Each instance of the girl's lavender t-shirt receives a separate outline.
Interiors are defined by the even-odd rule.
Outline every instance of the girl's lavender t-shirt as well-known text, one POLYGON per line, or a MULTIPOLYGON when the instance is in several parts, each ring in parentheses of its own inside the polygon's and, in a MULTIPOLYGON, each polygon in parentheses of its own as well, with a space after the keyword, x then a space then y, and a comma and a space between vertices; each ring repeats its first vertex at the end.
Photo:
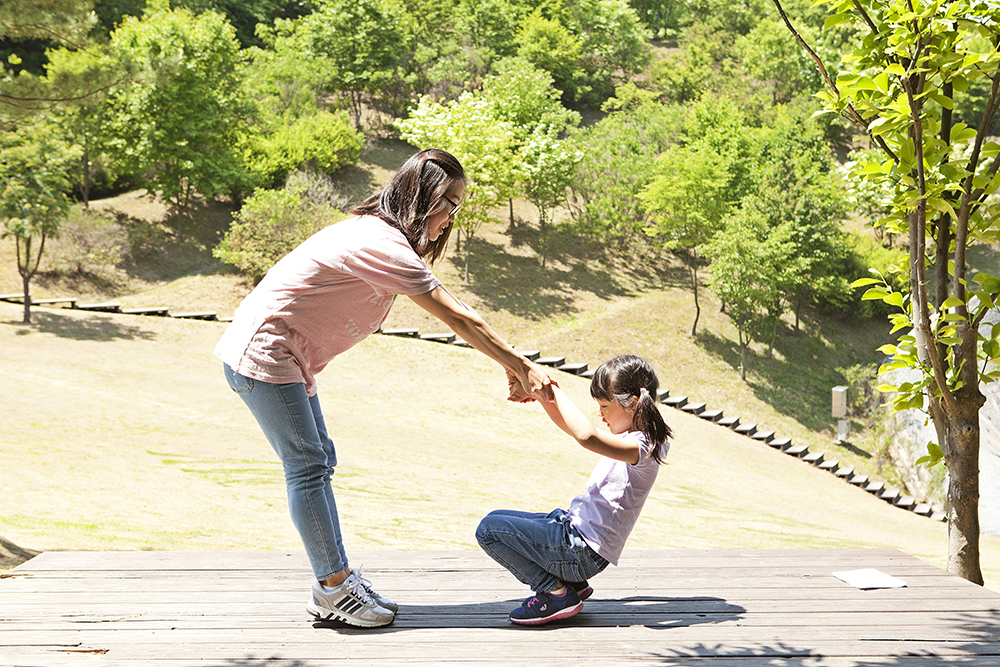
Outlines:
POLYGON ((310 396, 316 393, 315 376, 336 356, 362 340, 379 328, 387 316, 396 294, 411 296, 426 293, 441 285, 422 258, 413 250, 401 232, 376 217, 360 216, 334 224, 316 233, 274 265, 251 293, 244 299, 213 352, 236 372, 258 380, 279 384, 303 382, 310 396))
MULTIPOLYGON (((650 490, 657 476, 660 464, 650 454, 645 435, 640 431, 633 431, 622 435, 637 442, 640 452, 639 462, 635 465, 602 456, 589 479, 587 491, 573 499, 568 510, 570 521, 591 548, 612 564, 617 565, 626 541, 638 518, 650 490)), ((670 442, 663 442, 660 451, 661 458, 666 456, 670 442)))

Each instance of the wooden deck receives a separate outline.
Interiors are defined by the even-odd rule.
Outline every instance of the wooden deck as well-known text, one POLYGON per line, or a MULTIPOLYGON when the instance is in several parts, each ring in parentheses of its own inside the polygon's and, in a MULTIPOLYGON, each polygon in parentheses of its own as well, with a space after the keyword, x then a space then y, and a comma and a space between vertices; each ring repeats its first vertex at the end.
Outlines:
POLYGON ((304 553, 275 552, 47 552, 3 575, 0 585, 0 665, 59 667, 66 665, 304 667, 347 663, 389 665, 452 664, 549 665, 613 665, 640 662, 698 667, 949 665, 996 667, 1000 664, 1000 597, 897 550, 667 550, 626 552, 621 564, 594 578, 595 593, 576 618, 531 629, 509 624, 505 615, 528 592, 480 552, 366 552, 351 557, 380 590, 402 605, 393 626, 372 630, 315 625, 304 611, 310 576, 304 553), (906 588, 862 591, 837 580, 831 573, 870 567, 906 581, 906 588))

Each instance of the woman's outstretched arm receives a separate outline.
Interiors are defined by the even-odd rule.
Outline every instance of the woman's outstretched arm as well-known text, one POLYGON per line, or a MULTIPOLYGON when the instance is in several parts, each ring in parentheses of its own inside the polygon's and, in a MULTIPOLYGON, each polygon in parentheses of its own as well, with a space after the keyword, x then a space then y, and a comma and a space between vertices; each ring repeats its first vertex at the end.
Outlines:
POLYGON ((474 348, 486 355, 517 376, 525 392, 544 401, 552 400, 551 381, 544 369, 517 352, 508 344, 472 309, 456 298, 442 285, 428 292, 410 297, 416 304, 440 320, 474 348))

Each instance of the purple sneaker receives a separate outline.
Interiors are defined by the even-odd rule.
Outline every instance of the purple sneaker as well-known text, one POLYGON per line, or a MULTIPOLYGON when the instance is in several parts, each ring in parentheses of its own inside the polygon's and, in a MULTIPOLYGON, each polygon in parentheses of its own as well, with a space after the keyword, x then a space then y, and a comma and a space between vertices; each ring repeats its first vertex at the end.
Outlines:
POLYGON ((582 609, 583 605, 578 594, 571 586, 566 586, 566 593, 562 596, 553 596, 547 593, 540 592, 531 597, 526 599, 522 605, 510 612, 509 619, 512 623, 524 625, 539 625, 552 621, 571 617, 576 614, 582 609))

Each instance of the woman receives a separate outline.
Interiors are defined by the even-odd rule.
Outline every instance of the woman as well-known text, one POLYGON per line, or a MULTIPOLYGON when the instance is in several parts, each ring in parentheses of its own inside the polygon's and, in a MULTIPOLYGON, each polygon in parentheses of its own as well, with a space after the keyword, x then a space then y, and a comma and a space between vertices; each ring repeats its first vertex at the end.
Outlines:
POLYGON ((516 377, 525 393, 551 398, 550 381, 544 370, 513 350, 478 314, 450 294, 427 266, 442 256, 465 191, 465 176, 459 161, 447 152, 431 149, 412 155, 384 189, 351 211, 354 217, 319 231, 278 262, 240 305, 214 352, 222 359, 227 380, 248 406, 283 464, 292 519, 303 542, 316 579, 307 609, 319 619, 334 619, 362 627, 379 627, 392 622, 398 605, 371 589, 370 583, 348 565, 330 479, 336 460, 334 445, 327 433, 316 391, 315 376, 336 356, 380 328, 397 294, 403 294, 443 322, 473 347, 493 359, 516 377))

